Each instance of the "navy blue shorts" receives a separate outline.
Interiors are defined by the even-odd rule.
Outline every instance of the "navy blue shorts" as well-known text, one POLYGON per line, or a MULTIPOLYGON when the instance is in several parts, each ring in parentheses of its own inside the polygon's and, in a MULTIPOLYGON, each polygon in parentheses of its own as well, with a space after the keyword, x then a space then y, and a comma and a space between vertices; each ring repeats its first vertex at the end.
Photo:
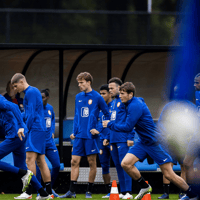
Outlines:
POLYGON ((28 136, 26 146, 26 152, 33 152, 43 155, 41 154, 45 154, 46 139, 45 137, 46 131, 42 131, 32 130, 28 133, 28 136))
POLYGON ((81 156, 86 156, 94 154, 98 154, 99 152, 99 151, 96 139, 89 139, 75 138, 74 141, 73 146, 72 155, 81 156))
POLYGON ((172 159, 170 155, 165 151, 164 150, 161 146, 156 144, 150 145, 145 145, 140 142, 136 142, 129 150, 128 153, 130 153, 136 156, 141 161, 143 161, 148 155, 159 165, 161 165, 165 163, 172 162, 172 159))

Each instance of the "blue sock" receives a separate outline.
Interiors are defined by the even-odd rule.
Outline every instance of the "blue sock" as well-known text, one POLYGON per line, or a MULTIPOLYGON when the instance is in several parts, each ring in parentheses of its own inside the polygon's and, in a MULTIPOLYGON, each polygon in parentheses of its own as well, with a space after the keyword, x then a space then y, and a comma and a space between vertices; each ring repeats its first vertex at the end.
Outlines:
POLYGON ((189 198, 193 198, 197 196, 197 194, 195 194, 192 190, 191 186, 189 186, 188 190, 185 192, 186 194, 189 198))
POLYGON ((51 185, 53 186, 58 175, 59 174, 60 166, 58 167, 52 167, 51 176, 51 185))

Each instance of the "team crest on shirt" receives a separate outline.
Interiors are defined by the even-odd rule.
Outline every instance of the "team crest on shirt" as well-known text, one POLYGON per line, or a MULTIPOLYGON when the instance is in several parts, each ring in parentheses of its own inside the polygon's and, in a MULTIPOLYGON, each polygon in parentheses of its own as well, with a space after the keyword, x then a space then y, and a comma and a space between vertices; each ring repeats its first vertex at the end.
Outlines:
POLYGON ((113 146, 111 144, 110 146, 110 151, 114 150, 113 149, 113 146))
POLYGON ((51 115, 51 111, 49 110, 48 109, 48 114, 51 115))
POLYGON ((100 155, 104 154, 103 153, 103 150, 101 148, 100 150, 100 155))
POLYGON ((91 105, 93 101, 91 100, 93 99, 89 99, 88 102, 89 105, 91 105))
POLYGON ((117 104, 117 107, 119 107, 121 103, 119 101, 117 104))

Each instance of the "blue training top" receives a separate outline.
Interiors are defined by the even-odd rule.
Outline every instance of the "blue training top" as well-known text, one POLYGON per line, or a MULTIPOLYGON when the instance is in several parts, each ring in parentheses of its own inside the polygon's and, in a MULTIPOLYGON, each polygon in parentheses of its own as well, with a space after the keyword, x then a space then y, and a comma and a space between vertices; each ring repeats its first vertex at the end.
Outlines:
MULTIPOLYGON (((125 105, 121 102, 121 100, 118 95, 112 102, 111 111, 111 121, 109 124, 113 123, 120 124, 124 124, 126 120, 126 117, 127 113, 125 105)), ((134 127, 128 131, 120 130, 110 129, 112 130, 107 133, 111 133, 109 134, 111 135, 107 134, 107 139, 111 142, 109 143, 127 142, 127 140, 133 140, 135 133, 134 127)))
POLYGON ((45 121, 44 119, 43 104, 42 97, 40 92, 37 88, 30 86, 24 90, 24 92, 25 94, 23 103, 25 112, 24 120, 25 120, 27 127, 29 130, 29 131, 33 130, 46 131, 45 121))
POLYGON ((6 100, 1 94, 0 97, 0 127, 4 130, 3 133, 5 134, 5 138, 13 138, 18 137, 17 131, 18 133, 19 128, 24 128, 24 132, 25 136, 28 130, 26 126, 23 121, 21 113, 19 109, 18 105, 15 104, 6 100))
POLYGON ((55 114, 53 108, 50 104, 46 103, 48 104, 43 107, 44 109, 44 117, 45 119, 47 132, 46 136, 46 140, 48 140, 52 139, 52 134, 55 133, 55 114))
MULTIPOLYGON (((119 123, 117 120, 109 122, 108 126, 111 130, 119 132, 128 132, 132 131, 134 127, 139 137, 139 141, 144 144, 149 145, 153 144, 157 141, 155 137, 155 125, 149 110, 143 98, 138 97, 134 97, 131 99, 125 104, 127 113, 126 117, 124 121, 119 123)), ((118 138, 121 140, 121 137, 118 138)))
MULTIPOLYGON (((100 109, 98 120, 97 130, 100 132, 99 136, 100 134, 100 139, 103 139, 101 140, 107 139, 107 135, 110 130, 109 128, 103 128, 102 122, 104 122, 102 121, 106 119, 105 118, 103 113, 100 109)), ((111 102, 109 103, 108 104, 109 112, 111 112, 112 102, 111 102)))
POLYGON ((195 94, 196 104, 199 114, 197 115, 200 115, 200 91, 195 91, 195 94))
POLYGON ((87 93, 83 92, 80 92, 80 93, 76 95, 75 104, 75 113, 73 127, 73 132, 75 137, 78 138, 91 139, 96 138, 99 136, 97 135, 93 136, 90 132, 91 129, 96 129, 97 127, 99 111, 102 110, 103 114, 105 115, 105 119, 109 120, 110 116, 109 112, 108 107, 103 98, 99 93, 93 90, 92 91, 87 93))

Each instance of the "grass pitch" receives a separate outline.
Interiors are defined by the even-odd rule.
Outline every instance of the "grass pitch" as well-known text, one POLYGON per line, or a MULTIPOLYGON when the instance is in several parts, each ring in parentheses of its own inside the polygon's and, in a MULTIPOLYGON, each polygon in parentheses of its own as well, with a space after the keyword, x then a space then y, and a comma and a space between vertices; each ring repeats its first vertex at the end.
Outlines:
MULTIPOLYGON (((13 200, 14 198, 15 197, 21 194, 0 194, 0 200, 13 200)), ((106 195, 104 194, 93 194, 92 197, 93 200, 102 200, 102 196, 106 195)), ((158 200, 158 197, 162 195, 163 194, 151 194, 151 200, 158 200)), ((174 199, 178 200, 178 194, 170 194, 169 197, 169 199, 174 199)), ((85 194, 77 194, 76 200, 77 199, 85 199, 85 194)), ((33 194, 33 198, 31 199, 35 200, 36 198, 36 194, 33 194)), ((137 196, 135 195, 137 194, 133 194, 133 197, 137 196)), ((56 197, 55 199, 57 199, 56 197)), ((109 200, 108 198, 107 200, 109 200)))

